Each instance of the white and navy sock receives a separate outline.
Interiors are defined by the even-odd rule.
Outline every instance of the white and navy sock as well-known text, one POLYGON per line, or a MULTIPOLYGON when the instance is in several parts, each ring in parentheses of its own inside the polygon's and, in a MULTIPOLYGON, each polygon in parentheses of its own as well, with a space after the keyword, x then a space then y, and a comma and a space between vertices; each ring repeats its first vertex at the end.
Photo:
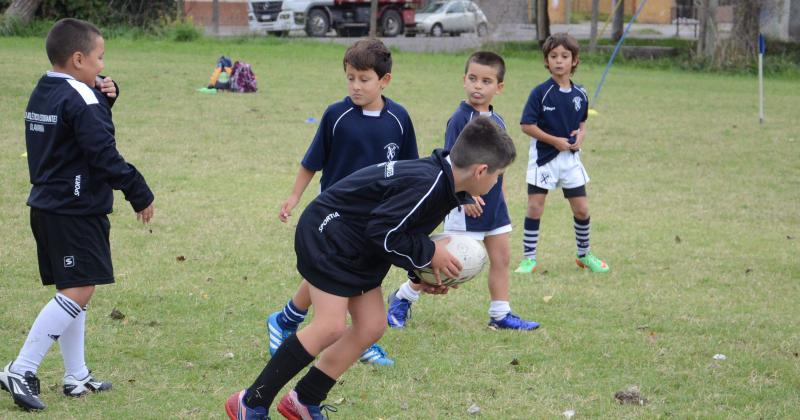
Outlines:
POLYGON ((82 379, 89 375, 89 371, 86 365, 85 358, 85 336, 86 306, 75 319, 63 332, 59 340, 65 371, 65 376, 71 376, 77 379, 82 379))
POLYGON ((579 258, 583 257, 589 252, 590 246, 590 217, 584 220, 580 220, 574 217, 574 226, 576 239, 577 249, 577 254, 579 258))
POLYGON ((523 250, 523 255, 527 258, 536 259, 537 248, 539 239, 539 233, 540 219, 533 219, 526 217, 524 223, 523 250))
POLYGON ((63 333, 82 311, 78 304, 64 295, 57 293, 54 298, 49 301, 40 312, 33 324, 26 340, 17 358, 12 364, 12 371, 19 374, 23 374, 28 371, 36 374, 39 366, 45 355, 54 342, 58 340, 63 333))
POLYGON ((499 321, 506 317, 511 311, 510 303, 507 301, 496 301, 492 300, 490 304, 490 307, 488 312, 490 317, 495 320, 499 321))
POLYGON ((420 295, 418 291, 414 290, 411 286, 413 283, 409 280, 402 285, 398 290, 395 296, 400 299, 404 299, 412 303, 417 302, 420 295))
POLYGON ((285 306, 281 314, 276 318, 281 327, 287 329, 297 329, 304 320, 308 312, 308 310, 303 311, 296 307, 292 300, 290 299, 285 306))

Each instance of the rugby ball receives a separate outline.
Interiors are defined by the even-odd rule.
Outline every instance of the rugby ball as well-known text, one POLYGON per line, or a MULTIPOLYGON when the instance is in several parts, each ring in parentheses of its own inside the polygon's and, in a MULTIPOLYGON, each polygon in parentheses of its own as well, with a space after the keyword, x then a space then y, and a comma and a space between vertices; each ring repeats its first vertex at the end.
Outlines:
MULTIPOLYGON (((430 236, 430 239, 434 241, 449 237, 450 241, 447 245, 447 250, 461 262, 462 269, 457 278, 447 278, 440 273, 442 284, 448 286, 458 285, 466 282, 479 275, 488 261, 488 256, 484 247, 480 242, 466 235, 450 234, 435 234, 430 236)), ((436 279, 431 268, 422 268, 414 271, 418 278, 424 282, 433 285, 437 285, 436 279)))

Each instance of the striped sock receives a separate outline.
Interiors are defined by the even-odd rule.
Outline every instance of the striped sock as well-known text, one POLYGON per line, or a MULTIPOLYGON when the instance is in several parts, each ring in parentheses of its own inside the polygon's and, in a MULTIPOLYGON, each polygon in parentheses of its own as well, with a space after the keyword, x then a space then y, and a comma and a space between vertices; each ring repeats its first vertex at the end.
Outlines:
POLYGON ((590 218, 586 217, 588 218, 584 220, 579 220, 578 218, 574 218, 574 226, 576 239, 577 249, 577 254, 579 258, 583 257, 589 252, 590 246, 590 218))
POLYGON ((36 374, 40 363, 54 342, 58 340, 62 334, 82 311, 81 307, 75 302, 61 293, 56 293, 55 297, 46 304, 37 317, 32 326, 26 341, 12 365, 12 371, 19 374, 29 371, 36 374))
POLYGON ((536 255, 539 238, 539 233, 540 219, 532 219, 526 217, 524 223, 523 250, 523 255, 527 258, 536 259, 536 255))
POLYGON ((281 327, 287 329, 298 329, 299 324, 303 322, 308 312, 308 310, 303 311, 296 307, 292 300, 290 299, 283 309, 281 315, 279 315, 277 320, 281 327))

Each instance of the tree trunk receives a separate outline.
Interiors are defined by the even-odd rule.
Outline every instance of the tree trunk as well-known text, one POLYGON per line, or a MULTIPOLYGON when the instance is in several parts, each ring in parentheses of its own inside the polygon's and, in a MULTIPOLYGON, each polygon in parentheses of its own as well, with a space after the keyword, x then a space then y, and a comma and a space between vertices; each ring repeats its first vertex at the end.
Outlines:
POLYGON ((695 3, 698 8, 698 20, 699 30, 696 55, 699 60, 708 60, 713 58, 716 47, 717 37, 716 14, 716 10, 718 6, 719 0, 699 0, 695 3))
POLYGON ((4 15, 6 19, 16 19, 24 24, 28 24, 33 17, 41 2, 41 0, 14 0, 7 8, 4 15))
POLYGON ((614 4, 615 8, 613 17, 612 28, 612 33, 611 38, 614 43, 618 42, 621 38, 623 34, 624 18, 624 0, 616 0, 620 4, 614 4))
POLYGON ((374 38, 377 34, 377 24, 378 4, 378 0, 371 0, 370 10, 369 33, 369 37, 374 38))
POLYGON ((751 65, 755 62, 758 52, 759 17, 763 4, 763 0, 737 0, 733 6, 733 26, 730 38, 724 42, 718 42, 717 49, 715 56, 717 65, 726 66, 734 66, 741 67, 751 65))
POLYGON ((597 30, 599 15, 599 0, 592 0, 591 24, 590 29, 590 41, 589 52, 594 53, 596 49, 597 41, 597 30))
POLYGON ((548 8, 548 0, 537 0, 537 39, 540 46, 544 44, 545 40, 550 36, 550 22, 548 8))
POLYGON ((212 27, 214 35, 219 35, 219 20, 220 16, 219 11, 219 0, 212 0, 212 27))

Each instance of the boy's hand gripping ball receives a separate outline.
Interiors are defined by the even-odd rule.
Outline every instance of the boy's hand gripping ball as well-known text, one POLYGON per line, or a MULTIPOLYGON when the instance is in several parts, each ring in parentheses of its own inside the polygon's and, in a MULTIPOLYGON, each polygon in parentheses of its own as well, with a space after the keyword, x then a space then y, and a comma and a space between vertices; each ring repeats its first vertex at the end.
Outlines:
MULTIPOLYGON (((449 236, 450 241, 447 245, 447 250, 461 262, 462 269, 457 278, 445 278, 441 272, 440 274, 442 285, 449 286, 458 285, 466 282, 479 275, 488 261, 488 256, 484 247, 480 242, 466 235, 433 234, 430 238, 435 241, 449 236)), ((424 282, 431 285, 438 285, 432 270, 429 268, 414 270, 418 278, 424 282)))

